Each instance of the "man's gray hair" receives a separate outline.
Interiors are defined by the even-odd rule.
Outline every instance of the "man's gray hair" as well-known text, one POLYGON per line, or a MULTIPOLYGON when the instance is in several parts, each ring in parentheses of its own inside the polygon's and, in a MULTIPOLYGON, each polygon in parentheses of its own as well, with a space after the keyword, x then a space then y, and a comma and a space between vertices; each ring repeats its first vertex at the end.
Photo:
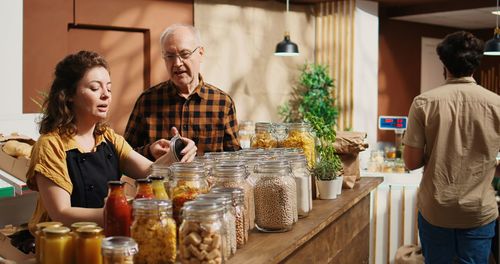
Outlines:
POLYGON ((183 27, 189 29, 193 35, 195 39, 196 43, 196 45, 200 46, 201 44, 201 35, 199 30, 193 26, 188 24, 186 24, 176 23, 169 26, 163 31, 160 37, 160 45, 162 53, 163 55, 164 51, 164 44, 167 38, 176 30, 183 27))

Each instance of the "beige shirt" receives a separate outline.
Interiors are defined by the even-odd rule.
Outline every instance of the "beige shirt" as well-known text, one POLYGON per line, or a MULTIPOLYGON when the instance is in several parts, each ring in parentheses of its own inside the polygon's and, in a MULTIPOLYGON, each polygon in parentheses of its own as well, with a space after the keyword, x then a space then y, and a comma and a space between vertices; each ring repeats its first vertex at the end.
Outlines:
POLYGON ((496 155, 500 148, 500 96, 476 84, 472 77, 461 77, 447 80, 444 85, 424 93, 415 98, 410 108, 408 126, 403 143, 411 147, 424 148, 424 171, 418 194, 417 206, 425 219, 433 225, 448 228, 471 228, 484 225, 496 219, 498 215, 497 204, 495 200, 495 193, 491 183, 494 176, 496 163, 496 155))

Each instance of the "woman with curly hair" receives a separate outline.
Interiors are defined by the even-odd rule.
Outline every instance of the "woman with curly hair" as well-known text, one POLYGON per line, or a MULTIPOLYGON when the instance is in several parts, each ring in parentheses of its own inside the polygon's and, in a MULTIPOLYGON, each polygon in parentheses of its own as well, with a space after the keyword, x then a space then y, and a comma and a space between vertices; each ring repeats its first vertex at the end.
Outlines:
MULTIPOLYGON (((108 63, 97 52, 81 51, 77 53, 69 55, 57 64, 54 79, 47 99, 44 104, 44 110, 39 131, 41 135, 33 149, 27 179, 27 183, 30 189, 40 192, 36 208, 29 225, 31 231, 37 223, 45 221, 59 221, 66 225, 79 221, 94 221, 102 226, 104 199, 108 193, 107 181, 119 180, 122 174, 135 178, 143 178, 148 176, 152 162, 133 150, 121 135, 117 134, 102 122, 107 118, 112 97, 111 83, 108 63)), ((181 138, 186 146, 182 151, 183 157, 181 162, 193 161, 197 149, 193 141, 186 138, 181 138)), ((171 155, 165 154, 154 163, 168 164, 174 162, 171 155)), ((169 151, 168 141, 164 140, 165 153, 169 151)), ((174 128, 173 133, 179 133, 174 128)))

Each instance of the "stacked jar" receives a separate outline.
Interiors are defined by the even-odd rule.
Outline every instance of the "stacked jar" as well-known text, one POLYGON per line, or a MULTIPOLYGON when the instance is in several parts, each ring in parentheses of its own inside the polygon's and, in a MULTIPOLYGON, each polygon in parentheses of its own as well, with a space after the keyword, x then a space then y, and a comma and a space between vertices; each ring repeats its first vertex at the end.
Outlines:
POLYGON ((248 232, 249 228, 248 223, 248 213, 245 207, 244 202, 244 190, 241 188, 235 188, 213 187, 210 192, 213 193, 226 193, 231 194, 232 202, 234 209, 235 220, 236 236, 236 240, 237 248, 242 248, 248 241, 248 232))
POLYGON ((172 179, 170 185, 170 195, 172 202, 173 212, 173 216, 179 226, 181 222, 180 215, 180 211, 184 203, 195 199, 199 194, 208 192, 208 184, 205 175, 205 169, 203 164, 198 162, 192 162, 188 163, 176 163, 171 166, 172 179))
POLYGON ((296 201, 296 185, 291 173, 290 164, 285 160, 265 160, 258 164, 256 168, 257 181, 254 189, 255 197, 255 224, 258 230, 265 232, 282 232, 291 230, 294 223, 297 217, 296 208, 297 208, 296 201))
POLYGON ((262 149, 276 148, 278 145, 277 139, 275 137, 272 132, 272 124, 267 122, 259 122, 255 124, 255 135, 252 136, 251 141, 251 148, 264 148, 262 149))
POLYGON ((214 187, 223 187, 242 188, 244 191, 245 203, 245 207, 248 211, 248 225, 249 229, 253 229, 254 225, 255 214, 254 193, 253 187, 247 179, 248 174, 246 166, 242 163, 220 163, 214 167, 214 178, 215 180, 214 187))
POLYGON ((223 209, 222 207, 214 203, 207 205, 196 205, 196 202, 188 202, 183 209, 183 220, 179 230, 179 260, 182 264, 199 263, 210 263, 219 264, 223 263, 222 253, 224 252, 223 247, 223 235, 224 231, 221 216, 223 209))
POLYGON ((135 257, 135 263, 175 263, 176 255, 176 226, 175 222, 172 218, 172 203, 168 200, 136 199, 133 203, 133 207, 134 221, 131 228, 131 237, 137 242, 139 247, 139 251, 135 257))
POLYGON ((303 150, 305 155, 307 159, 308 165, 311 169, 314 166, 316 157, 315 142, 315 138, 311 131, 311 126, 307 123, 289 123, 288 126, 288 136, 283 142, 282 146, 288 148, 299 148, 303 150))
POLYGON ((119 236, 113 236, 102 239, 101 252, 103 259, 103 264, 134 264, 134 256, 138 251, 138 246, 134 239, 129 237, 119 236))
POLYGON ((296 154, 285 154, 284 158, 286 158, 290 163, 292 169, 292 173, 294 177, 296 183, 297 191, 297 205, 298 217, 301 218, 306 217, 312 209, 312 191, 311 176, 309 170, 307 166, 307 160, 303 154, 294 153, 296 154))

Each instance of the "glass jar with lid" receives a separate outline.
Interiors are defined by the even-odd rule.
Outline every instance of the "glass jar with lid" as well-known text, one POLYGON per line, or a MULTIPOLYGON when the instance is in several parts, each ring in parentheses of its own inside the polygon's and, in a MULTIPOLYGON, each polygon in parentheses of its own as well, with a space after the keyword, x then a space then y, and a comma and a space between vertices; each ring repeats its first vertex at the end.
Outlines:
POLYGON ((149 180, 150 178, 152 182, 152 187, 154 195, 154 198, 157 199, 162 200, 169 199, 169 197, 166 191, 165 186, 165 180, 164 176, 149 176, 149 180))
POLYGON ((248 214, 248 224, 250 230, 254 228, 255 211, 254 196, 254 192, 253 187, 247 179, 247 168, 242 161, 238 163, 220 163, 214 167, 214 176, 215 182, 213 187, 231 187, 236 188, 238 187, 244 189, 245 208, 247 208, 248 214))
POLYGON ((307 160, 303 154, 287 154, 283 157, 288 160, 290 163, 293 175, 296 183, 297 193, 297 205, 298 217, 301 218, 306 217, 312 209, 312 185, 311 176, 309 170, 307 166, 307 160))
POLYGON ((134 239, 129 237, 119 236, 113 236, 111 237, 107 237, 102 240, 101 249, 101 253, 103 257, 103 264, 134 264, 134 256, 138 251, 138 246, 134 239))
POLYGON ((212 186, 214 182, 213 175, 213 169, 215 165, 218 161, 214 158, 216 157, 204 156, 196 156, 195 159, 196 162, 200 162, 201 163, 204 165, 206 178, 208 185, 209 190, 212 186))
POLYGON ((174 163, 170 168, 172 175, 170 186, 170 191, 173 210, 173 216, 177 224, 180 225, 180 211, 184 203, 195 199, 197 195, 208 192, 208 184, 205 175, 205 169, 203 164, 199 162, 192 162, 188 163, 174 163))
POLYGON ((64 225, 60 222, 57 222, 51 221, 49 222, 41 222, 37 224, 36 223, 35 240, 35 255, 36 261, 37 263, 41 263, 43 257, 42 255, 44 250, 43 239, 44 241, 44 236, 43 229, 49 227, 60 227, 64 225))
POLYGON ((227 193, 210 193, 199 195, 196 199, 196 201, 215 201, 219 202, 224 206, 223 217, 223 221, 225 232, 225 259, 227 260, 236 253, 237 246, 236 239, 235 211, 232 202, 232 195, 227 193))
POLYGON ((250 144, 251 138, 254 134, 254 125, 253 121, 247 121, 240 121, 239 124, 239 130, 238 134, 239 136, 240 145, 242 149, 246 149, 250 148, 250 144))
POLYGON ((275 138, 276 138, 277 142, 277 147, 280 148, 283 146, 283 141, 287 138, 288 128, 287 124, 283 123, 273 123, 272 126, 272 133, 275 138))
POLYGON ((135 199, 146 198, 153 199, 154 195, 152 185, 152 180, 148 178, 141 178, 143 179, 138 179, 135 181, 136 187, 136 194, 134 198, 135 199))
POLYGON ((249 227, 247 217, 248 219, 248 213, 245 207, 244 202, 244 190, 241 188, 235 188, 213 187, 210 192, 213 193, 226 193, 231 194, 233 207, 234 207, 235 222, 236 234, 236 240, 237 248, 241 248, 247 243, 248 239, 248 231, 249 227))
POLYGON ((75 260, 77 264, 84 264, 91 263, 100 264, 102 263, 101 246, 102 240, 104 237, 102 228, 97 226, 84 226, 76 229, 75 232, 75 241, 74 245, 76 250, 75 251, 75 260))
POLYGON ((124 182, 120 181, 109 181, 108 184, 109 192, 104 208, 104 228, 105 236, 130 236, 130 227, 132 219, 131 211, 131 207, 129 204, 125 195, 124 188, 124 182))
POLYGON ((43 239, 44 247, 42 255, 42 263, 59 264, 63 264, 72 263, 74 255, 73 256, 74 250, 72 241, 72 237, 70 235, 70 228, 62 226, 58 227, 53 226, 51 227, 47 227, 43 229, 44 236, 43 239))
POLYGON ((133 203, 133 209, 134 221, 131 228, 131 236, 137 243, 140 251, 134 256, 135 263, 175 263, 176 255, 176 224, 172 217, 172 204, 169 200, 147 199, 136 199, 133 203))
POLYGON ((195 204, 198 202, 188 202, 183 210, 183 221, 179 229, 179 260, 181 264, 200 263, 206 262, 209 263, 219 264, 223 263, 223 235, 224 231, 221 216, 223 207, 214 203, 208 204, 195 204))
POLYGON ((251 148, 264 148, 262 149, 276 148, 278 145, 277 139, 275 137, 272 132, 272 123, 266 122, 259 122, 255 124, 255 134, 252 136, 251 141, 251 148))
POLYGON ((256 168, 257 181, 254 189, 255 199, 255 225, 257 229, 263 232, 283 232, 291 230, 294 223, 297 217, 296 192, 296 184, 291 174, 291 169, 288 161, 284 160, 265 160, 258 164, 256 168))
POLYGON ((162 199, 169 199, 168 192, 169 188, 169 184, 170 170, 168 165, 162 164, 154 164, 153 162, 152 167, 151 174, 149 177, 153 182, 152 181, 153 193, 155 194, 155 198, 162 199), (161 189, 160 182, 161 182, 163 186, 163 190, 161 189), (164 190, 165 194, 163 192, 164 190))
POLYGON ((288 148, 298 148, 302 149, 307 159, 308 165, 311 169, 314 166, 316 157, 315 141, 315 137, 312 133, 311 126, 307 123, 288 123, 288 136, 283 142, 282 146, 288 148))

